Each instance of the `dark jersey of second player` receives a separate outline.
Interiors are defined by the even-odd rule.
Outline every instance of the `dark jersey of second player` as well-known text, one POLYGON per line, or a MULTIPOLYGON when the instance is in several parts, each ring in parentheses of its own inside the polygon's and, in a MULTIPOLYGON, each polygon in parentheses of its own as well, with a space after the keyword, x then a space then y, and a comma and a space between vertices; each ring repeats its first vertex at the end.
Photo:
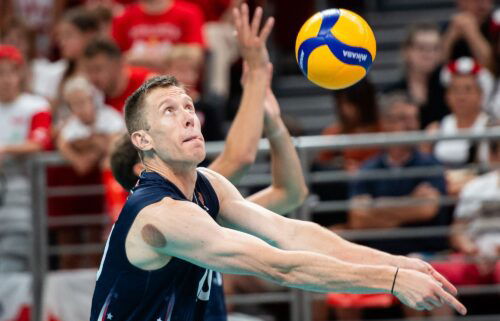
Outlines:
MULTIPOLYGON (((143 270, 134 266, 128 261, 125 250, 125 241, 129 230, 139 212, 145 207, 161 200, 166 197, 182 201, 189 201, 176 186, 155 172, 143 172, 137 185, 132 192, 111 232, 105 248, 100 268, 98 272, 96 286, 92 302, 91 321, 102 321, 106 320, 119 321, 206 321, 226 321, 223 293, 220 286, 212 286, 218 276, 215 272, 174 257, 162 268, 150 271, 143 270)), ((198 171, 195 189, 195 202, 215 220, 219 210, 219 203, 215 192, 206 177, 198 171)))

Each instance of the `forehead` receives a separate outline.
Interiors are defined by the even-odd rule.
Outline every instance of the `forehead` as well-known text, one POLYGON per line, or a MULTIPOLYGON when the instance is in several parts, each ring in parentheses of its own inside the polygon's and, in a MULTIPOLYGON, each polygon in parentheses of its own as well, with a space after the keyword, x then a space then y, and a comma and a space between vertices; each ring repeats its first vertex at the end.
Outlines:
POLYGON ((0 58, 0 67, 7 69, 18 70, 17 66, 19 66, 15 62, 9 59, 4 58, 0 58))
POLYGON ((412 113, 417 111, 417 106, 414 105, 406 102, 401 101, 397 101, 393 103, 392 104, 388 110, 388 113, 392 114, 399 113, 412 113))
POLYGON ((426 42, 424 43, 433 42, 438 42, 439 40, 439 33, 435 30, 422 30, 417 32, 416 32, 413 38, 414 43, 415 42, 426 42))
POLYGON ((472 75, 452 75, 450 83, 450 87, 453 86, 475 86, 479 87, 478 80, 477 82, 476 76, 472 75))
POLYGON ((190 100, 190 98, 182 87, 172 86, 167 87, 160 87, 152 89, 148 94, 145 99, 146 107, 152 110, 158 109, 163 103, 172 103, 176 102, 180 100, 190 100))

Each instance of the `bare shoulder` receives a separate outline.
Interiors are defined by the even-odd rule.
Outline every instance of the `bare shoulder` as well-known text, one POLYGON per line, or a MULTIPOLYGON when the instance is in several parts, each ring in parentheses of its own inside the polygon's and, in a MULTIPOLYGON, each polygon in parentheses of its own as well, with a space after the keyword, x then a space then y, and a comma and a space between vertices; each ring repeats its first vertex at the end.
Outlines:
POLYGON ((210 169, 201 167, 197 169, 201 172, 201 173, 205 175, 211 184, 215 191, 220 201, 222 201, 225 199, 238 199, 243 197, 241 195, 236 188, 227 178, 220 174, 210 169))

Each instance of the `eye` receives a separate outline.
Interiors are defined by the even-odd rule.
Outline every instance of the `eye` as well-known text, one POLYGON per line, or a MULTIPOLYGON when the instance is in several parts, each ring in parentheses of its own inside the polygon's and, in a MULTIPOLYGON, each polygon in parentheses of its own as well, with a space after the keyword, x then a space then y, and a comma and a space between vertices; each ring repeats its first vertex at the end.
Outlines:
POLYGON ((170 106, 166 107, 164 112, 167 114, 170 114, 174 112, 174 107, 170 106))
POLYGON ((185 107, 186 109, 190 111, 194 111, 195 109, 193 105, 191 104, 187 104, 185 107))

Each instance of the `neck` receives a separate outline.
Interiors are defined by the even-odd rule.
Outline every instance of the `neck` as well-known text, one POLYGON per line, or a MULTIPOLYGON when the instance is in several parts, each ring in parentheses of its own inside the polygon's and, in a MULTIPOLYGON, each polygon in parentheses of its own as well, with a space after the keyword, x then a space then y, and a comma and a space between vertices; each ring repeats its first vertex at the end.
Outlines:
POLYGON ((472 126, 479 116, 481 112, 477 111, 479 112, 464 114, 455 114, 457 126, 459 128, 467 128, 472 127, 472 126))
POLYGON ((412 150, 413 149, 406 147, 408 146, 396 146, 387 149, 387 157, 390 164, 394 166, 401 166, 409 160, 411 156, 412 150))
POLYGON ((172 3, 172 0, 149 0, 147 1, 143 1, 141 2, 141 6, 144 11, 149 14, 159 14, 164 12, 169 8, 172 3))
POLYGON ((409 83, 410 82, 426 82, 428 77, 428 74, 424 73, 425 72, 409 69, 407 75, 409 83))
POLYGON ((0 98, 0 103, 7 104, 14 102, 20 95, 22 93, 17 93, 17 94, 11 97, 0 98))
POLYGON ((179 166, 179 168, 167 165, 164 161, 160 160, 156 155, 154 158, 150 158, 144 159, 144 166, 147 171, 155 172, 159 174, 163 177, 167 179, 179 188, 179 189, 190 201, 193 197, 193 196, 197 175, 196 168, 194 167, 179 166))

